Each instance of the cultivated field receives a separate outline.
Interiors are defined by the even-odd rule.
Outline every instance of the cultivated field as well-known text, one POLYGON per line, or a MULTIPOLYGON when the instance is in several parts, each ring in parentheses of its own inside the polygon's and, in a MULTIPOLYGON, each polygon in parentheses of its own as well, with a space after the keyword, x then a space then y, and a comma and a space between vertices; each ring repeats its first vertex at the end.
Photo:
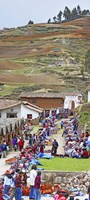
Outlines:
POLYGON ((36 24, 10 29, 5 29, 0 31, 0 96, 15 95, 16 98, 23 90, 31 91, 39 89, 38 90, 62 92, 79 92, 83 93, 85 99, 86 97, 86 88, 90 83, 90 76, 86 71, 84 74, 85 78, 83 81, 81 70, 84 64, 85 59, 85 55, 87 51, 90 47, 90 17, 86 17, 69 22, 65 23, 54 24, 36 24))

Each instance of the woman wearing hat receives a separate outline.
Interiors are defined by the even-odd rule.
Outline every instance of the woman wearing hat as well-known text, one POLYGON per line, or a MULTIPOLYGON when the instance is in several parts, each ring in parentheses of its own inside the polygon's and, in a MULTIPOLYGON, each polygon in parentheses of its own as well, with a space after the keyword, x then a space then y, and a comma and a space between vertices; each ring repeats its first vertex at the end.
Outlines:
POLYGON ((10 198, 8 194, 9 194, 9 191, 11 187, 12 183, 12 176, 10 171, 8 170, 7 169, 5 173, 4 176, 5 174, 4 183, 4 194, 3 198, 9 200, 10 198))
POLYGON ((18 171, 16 177, 15 184, 16 190, 15 199, 18 200, 22 200, 22 172, 20 171, 18 171))

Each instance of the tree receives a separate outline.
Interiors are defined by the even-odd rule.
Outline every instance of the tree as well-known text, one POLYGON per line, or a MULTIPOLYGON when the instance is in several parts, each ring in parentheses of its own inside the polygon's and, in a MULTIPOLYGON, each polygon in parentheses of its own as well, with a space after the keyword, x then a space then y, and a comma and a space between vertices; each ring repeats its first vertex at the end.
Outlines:
POLYGON ((72 19, 76 19, 78 15, 76 7, 74 9, 73 7, 72 14, 72 19))
POLYGON ((71 16, 71 12, 68 7, 65 7, 63 15, 64 18, 65 16, 65 20, 69 21, 70 20, 72 15, 71 16))
POLYGON ((77 14, 80 15, 81 15, 81 9, 79 5, 77 7, 77 14))
POLYGON ((30 24, 34 24, 34 23, 31 19, 28 23, 28 26, 30 24))
POLYGON ((53 17, 54 22, 56 22, 56 16, 53 17))
POLYGON ((47 23, 50 23, 51 21, 51 19, 49 18, 47 23))
POLYGON ((61 21, 62 13, 63 15, 62 11, 60 11, 57 16, 57 20, 60 21, 61 21))
POLYGON ((86 10, 84 9, 81 14, 84 15, 85 15, 89 14, 89 10, 86 10))
POLYGON ((90 49, 88 50, 87 51, 85 55, 85 67, 86 71, 90 73, 90 49))

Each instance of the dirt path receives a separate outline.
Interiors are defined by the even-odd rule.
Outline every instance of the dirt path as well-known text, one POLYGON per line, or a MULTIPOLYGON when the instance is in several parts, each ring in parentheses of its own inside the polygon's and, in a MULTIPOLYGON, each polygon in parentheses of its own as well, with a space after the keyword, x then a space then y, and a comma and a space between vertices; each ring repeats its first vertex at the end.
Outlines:
MULTIPOLYGON (((59 145, 57 150, 57 154, 64 154, 64 149, 65 141, 63 137, 62 138, 63 129, 60 129, 60 121, 56 121, 58 122, 56 123, 58 128, 59 128, 59 129, 56 134, 51 135, 49 138, 52 139, 56 139, 59 145)), ((52 146, 50 145, 51 146, 47 146, 46 145, 45 150, 51 150, 52 146)))

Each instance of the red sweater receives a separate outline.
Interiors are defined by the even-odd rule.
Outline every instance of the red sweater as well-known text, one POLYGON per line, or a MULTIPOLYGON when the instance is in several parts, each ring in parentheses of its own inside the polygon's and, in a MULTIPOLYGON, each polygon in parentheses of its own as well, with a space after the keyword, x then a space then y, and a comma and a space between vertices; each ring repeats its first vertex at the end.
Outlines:
POLYGON ((34 187, 38 189, 40 189, 41 179, 41 177, 37 175, 35 179, 35 183, 34 187))
POLYGON ((16 187, 21 187, 22 185, 22 178, 20 174, 16 176, 16 182, 15 180, 16 184, 15 183, 16 187))

